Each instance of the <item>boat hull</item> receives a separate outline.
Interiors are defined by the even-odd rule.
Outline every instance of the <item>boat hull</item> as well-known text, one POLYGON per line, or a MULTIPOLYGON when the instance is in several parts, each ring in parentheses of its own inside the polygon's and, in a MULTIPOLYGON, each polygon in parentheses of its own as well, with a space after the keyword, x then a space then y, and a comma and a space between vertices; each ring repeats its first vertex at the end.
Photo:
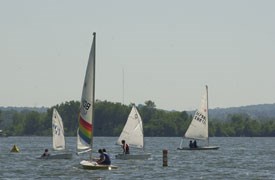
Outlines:
POLYGON ((40 157, 37 159, 72 159, 72 154, 70 153, 65 153, 61 154, 57 154, 46 156, 40 157))
POLYGON ((84 169, 95 170, 109 170, 116 169, 119 167, 112 165, 102 165, 95 163, 97 162, 92 161, 82 160, 80 163, 80 164, 84 169))
POLYGON ((200 146, 196 148, 182 147, 184 148, 177 148, 177 150, 218 150, 219 148, 219 146, 200 146))
POLYGON ((146 154, 118 154, 115 156, 117 160, 118 159, 126 160, 131 159, 136 159, 143 160, 148 159, 152 156, 151 155, 150 153, 146 154))

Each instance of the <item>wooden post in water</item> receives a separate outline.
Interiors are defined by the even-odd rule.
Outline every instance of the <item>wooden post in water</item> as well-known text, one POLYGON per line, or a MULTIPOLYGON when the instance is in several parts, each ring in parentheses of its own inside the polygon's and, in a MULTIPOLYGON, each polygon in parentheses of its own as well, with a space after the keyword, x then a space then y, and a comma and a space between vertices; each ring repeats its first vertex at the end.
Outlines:
POLYGON ((164 149, 163 152, 163 167, 169 166, 168 165, 168 150, 164 149))

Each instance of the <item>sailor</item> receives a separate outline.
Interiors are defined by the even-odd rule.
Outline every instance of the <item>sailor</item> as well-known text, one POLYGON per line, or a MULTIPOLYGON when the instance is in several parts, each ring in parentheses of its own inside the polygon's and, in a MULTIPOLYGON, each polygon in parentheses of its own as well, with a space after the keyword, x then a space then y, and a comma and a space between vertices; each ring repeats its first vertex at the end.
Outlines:
POLYGON ((50 155, 48 151, 48 149, 45 149, 44 153, 40 156, 43 157, 51 156, 50 155))
POLYGON ((109 155, 107 154, 105 149, 104 148, 105 154, 101 148, 100 150, 99 148, 98 153, 100 153, 100 159, 98 160, 97 161, 98 164, 105 165, 110 165, 111 163, 111 161, 109 155))
POLYGON ((194 146, 194 148, 197 148, 197 143, 195 139, 193 144, 194 146))
POLYGON ((194 146, 193 142, 192 141, 191 139, 189 142, 189 148, 193 148, 194 146))
POLYGON ((124 141, 126 140, 123 140, 121 141, 122 145, 123 153, 126 154, 130 154, 129 147, 129 145, 124 141))

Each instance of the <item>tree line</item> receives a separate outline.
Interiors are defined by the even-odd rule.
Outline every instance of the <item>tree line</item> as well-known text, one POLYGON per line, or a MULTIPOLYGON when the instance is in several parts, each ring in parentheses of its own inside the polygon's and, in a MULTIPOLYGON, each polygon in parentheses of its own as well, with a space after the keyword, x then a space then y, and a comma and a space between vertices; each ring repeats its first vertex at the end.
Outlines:
MULTIPOLYGON (((77 120, 80 104, 78 101, 70 101, 48 108, 46 112, 29 111, 25 110, 20 112, 12 110, 6 111, 0 111, 0 129, 4 129, 5 133, 11 136, 30 136, 34 135, 41 136, 51 136, 52 132, 52 116, 53 108, 57 109, 63 120, 66 136, 76 136, 78 124, 77 120)), ((192 119, 193 115, 185 111, 168 111, 157 109, 155 103, 149 100, 142 105, 137 106, 139 112, 143 120, 144 130, 145 136, 183 136, 192 119)), ((226 122, 218 119, 209 119, 209 136, 228 136, 232 137, 247 136, 251 137, 254 136, 275 136, 275 118, 263 119, 254 119, 246 114, 229 114, 226 122)), ((127 105, 122 105, 124 104, 97 100, 95 103, 94 136, 119 136, 125 124, 133 104, 127 105)))

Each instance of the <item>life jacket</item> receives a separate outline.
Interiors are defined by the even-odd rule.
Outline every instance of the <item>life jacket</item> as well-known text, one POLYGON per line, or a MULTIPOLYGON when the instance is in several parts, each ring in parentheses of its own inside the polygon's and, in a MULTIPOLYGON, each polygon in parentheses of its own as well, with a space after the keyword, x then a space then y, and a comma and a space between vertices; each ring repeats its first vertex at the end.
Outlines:
POLYGON ((103 153, 104 155, 104 162, 103 160, 102 164, 109 165, 111 164, 111 161, 109 155, 107 153, 103 153))
POLYGON ((125 151, 126 149, 125 153, 127 154, 131 153, 129 151, 129 145, 128 144, 124 145, 126 146, 125 151))

